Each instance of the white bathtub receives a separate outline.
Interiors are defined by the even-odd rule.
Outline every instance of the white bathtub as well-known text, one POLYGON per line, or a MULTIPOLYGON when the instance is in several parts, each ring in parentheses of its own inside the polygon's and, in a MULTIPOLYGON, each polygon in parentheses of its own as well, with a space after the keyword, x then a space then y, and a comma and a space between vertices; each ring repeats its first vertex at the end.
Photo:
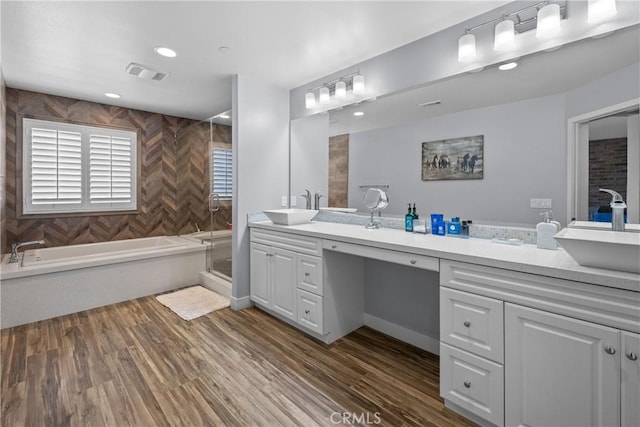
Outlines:
POLYGON ((200 275, 206 263, 205 245, 174 236, 169 238, 163 236, 110 242, 28 250, 21 262, 9 264, 6 255, 0 271, 0 327, 4 328, 59 316, 200 283, 200 275))

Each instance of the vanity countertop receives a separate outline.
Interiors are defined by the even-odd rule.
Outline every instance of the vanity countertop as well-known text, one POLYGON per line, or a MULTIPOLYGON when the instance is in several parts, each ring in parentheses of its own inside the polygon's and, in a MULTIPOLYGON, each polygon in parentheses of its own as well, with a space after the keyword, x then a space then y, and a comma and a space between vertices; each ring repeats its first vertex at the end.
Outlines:
POLYGON ((268 221, 249 223, 250 227, 296 234, 405 252, 523 272, 621 289, 640 292, 640 274, 580 266, 561 248, 554 250, 539 249, 534 245, 527 244, 520 246, 516 246, 493 243, 489 240, 473 238, 463 239, 455 237, 410 233, 400 230, 384 228, 369 230, 359 225, 355 225, 313 221, 306 224, 291 226, 276 225, 268 221))

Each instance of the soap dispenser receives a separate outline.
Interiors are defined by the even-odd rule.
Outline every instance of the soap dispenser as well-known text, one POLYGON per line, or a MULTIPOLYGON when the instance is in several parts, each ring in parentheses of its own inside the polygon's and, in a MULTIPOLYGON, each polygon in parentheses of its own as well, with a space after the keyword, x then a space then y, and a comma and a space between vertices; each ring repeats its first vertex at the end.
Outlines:
POLYGON ((415 203, 413 205, 412 212, 413 218, 414 220, 419 218, 419 215, 417 213, 415 203))
POLYGON ((408 232, 413 232, 413 224, 414 218, 411 207, 411 205, 409 202, 408 207, 408 211, 406 215, 405 216, 405 231, 408 232))
POLYGON ((537 247, 543 249, 549 249, 553 250, 557 249, 558 245, 553 237, 559 230, 559 223, 556 222, 552 222, 551 211, 547 211, 540 214, 544 217, 543 222, 538 223, 536 227, 537 237, 537 247))

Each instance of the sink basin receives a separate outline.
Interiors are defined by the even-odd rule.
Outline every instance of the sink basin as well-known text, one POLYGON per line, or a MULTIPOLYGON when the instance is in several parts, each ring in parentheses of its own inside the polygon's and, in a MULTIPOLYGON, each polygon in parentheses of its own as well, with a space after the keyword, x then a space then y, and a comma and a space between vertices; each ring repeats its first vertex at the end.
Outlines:
POLYGON ((554 236, 557 241, 576 262, 582 266, 593 267, 636 273, 640 273, 640 233, 630 232, 617 232, 591 229, 573 228, 568 227, 562 230, 554 236))
MULTIPOLYGON (((611 231, 612 227, 610 222, 602 222, 580 221, 572 221, 567 227, 586 229, 606 231, 611 231)), ((640 224, 625 224, 625 232, 633 232, 640 233, 640 224)))
POLYGON ((295 209, 276 209, 274 210, 264 210, 263 212, 267 217, 270 220, 275 224, 286 225, 292 225, 308 223, 315 217, 319 210, 295 209))

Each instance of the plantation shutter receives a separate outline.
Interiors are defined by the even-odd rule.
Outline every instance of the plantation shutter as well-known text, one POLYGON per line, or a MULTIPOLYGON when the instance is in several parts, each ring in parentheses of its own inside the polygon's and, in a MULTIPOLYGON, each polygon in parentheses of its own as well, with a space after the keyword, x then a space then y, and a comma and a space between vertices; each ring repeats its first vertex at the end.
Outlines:
POLYGON ((134 175, 133 177, 132 146, 131 139, 91 133, 89 137, 90 148, 89 191, 90 203, 130 203, 132 199, 134 175))
POLYGON ((228 149, 214 148, 212 156, 212 192, 218 194, 220 198, 232 198, 232 150, 228 149))
POLYGON ((31 204, 38 205, 55 203, 60 204, 81 204, 82 200, 81 155, 81 133, 60 131, 55 129, 33 128, 31 134, 31 175, 30 179, 31 185, 31 204))

